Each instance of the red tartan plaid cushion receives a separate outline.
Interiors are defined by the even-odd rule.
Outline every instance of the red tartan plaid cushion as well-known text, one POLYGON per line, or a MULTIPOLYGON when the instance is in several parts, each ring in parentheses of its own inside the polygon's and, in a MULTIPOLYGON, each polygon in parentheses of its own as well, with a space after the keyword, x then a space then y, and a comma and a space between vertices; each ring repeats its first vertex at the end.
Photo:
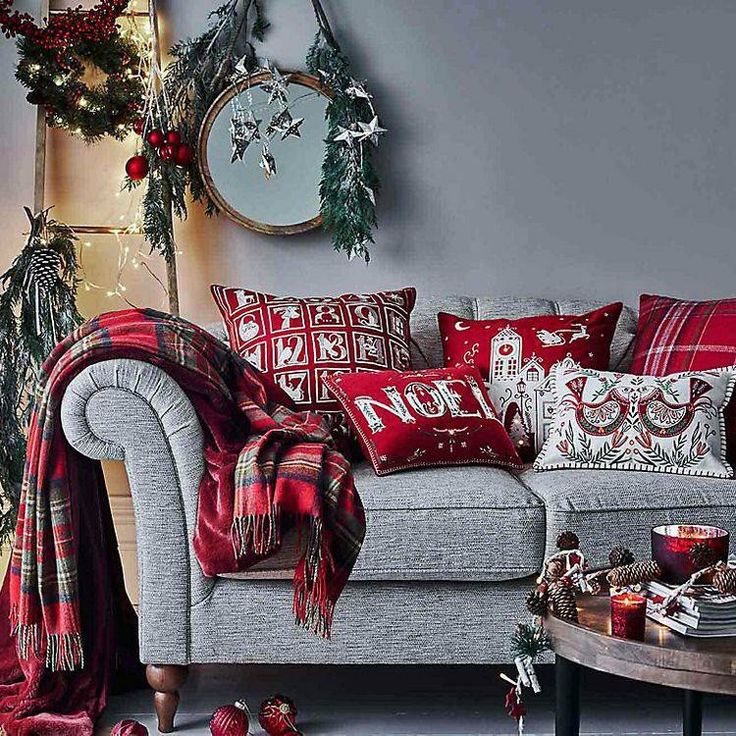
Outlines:
POLYGON ((662 296, 643 294, 640 298, 640 310, 631 373, 662 376, 677 372, 729 367, 736 364, 736 299, 728 299, 708 301, 688 301, 662 296))
POLYGON ((333 375, 324 382, 341 403, 353 429, 378 475, 383 475, 405 469, 447 465, 481 464, 520 468, 522 464, 508 435, 496 414, 479 372, 475 367, 463 366, 408 372, 357 373, 333 375))
POLYGON ((416 300, 416 290, 412 288, 368 294, 346 294, 336 297, 284 297, 243 289, 212 285, 211 290, 228 332, 231 347, 260 371, 266 373, 291 398, 298 409, 333 413, 341 407, 325 388, 324 378, 337 373, 411 369, 409 319, 416 300))

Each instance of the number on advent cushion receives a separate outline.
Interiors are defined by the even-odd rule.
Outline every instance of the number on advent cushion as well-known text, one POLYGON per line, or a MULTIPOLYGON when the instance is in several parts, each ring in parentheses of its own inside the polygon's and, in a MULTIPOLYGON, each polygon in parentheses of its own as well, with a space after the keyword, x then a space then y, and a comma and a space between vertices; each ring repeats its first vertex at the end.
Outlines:
POLYGON ((475 367, 462 366, 418 371, 338 374, 326 379, 326 384, 341 404, 353 431, 357 436, 376 473, 382 475, 406 469, 448 465, 483 464, 521 469, 522 463, 508 435, 496 414, 479 373, 475 367))
POLYGON ((345 294, 340 296, 300 298, 267 294, 245 289, 212 285, 211 290, 228 333, 231 347, 260 371, 269 375, 292 400, 297 408, 327 413, 338 435, 343 434, 338 402, 328 393, 324 384, 325 377, 343 372, 360 371, 404 370, 411 367, 409 318, 415 303, 416 291, 412 288, 368 294, 345 294))
POLYGON ((540 451, 548 432, 554 407, 551 386, 551 369, 561 361, 604 370, 609 368, 611 343, 623 304, 618 302, 581 315, 544 315, 511 320, 505 319, 471 320, 444 313, 437 315, 446 366, 475 365, 487 383, 493 404, 522 457, 527 461, 540 451))
POLYGON ((562 468, 583 468, 639 470, 725 478, 733 478, 733 470, 727 462, 724 409, 733 391, 736 374, 726 370, 684 372, 661 377, 632 375, 561 366, 553 371, 556 409, 548 439, 534 464, 535 471, 562 468))

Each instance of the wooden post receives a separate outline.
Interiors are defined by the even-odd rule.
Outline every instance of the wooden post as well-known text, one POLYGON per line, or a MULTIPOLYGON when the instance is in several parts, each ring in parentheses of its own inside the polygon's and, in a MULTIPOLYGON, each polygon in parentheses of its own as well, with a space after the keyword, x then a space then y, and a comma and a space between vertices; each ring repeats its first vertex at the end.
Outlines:
MULTIPOLYGON (((44 208, 45 190, 46 146, 47 129, 45 112, 42 106, 38 105, 36 109, 36 121, 35 142, 34 187, 33 202, 34 214, 39 212, 44 208)), ((40 20, 47 18, 49 13, 49 0, 41 0, 40 7, 40 20)))

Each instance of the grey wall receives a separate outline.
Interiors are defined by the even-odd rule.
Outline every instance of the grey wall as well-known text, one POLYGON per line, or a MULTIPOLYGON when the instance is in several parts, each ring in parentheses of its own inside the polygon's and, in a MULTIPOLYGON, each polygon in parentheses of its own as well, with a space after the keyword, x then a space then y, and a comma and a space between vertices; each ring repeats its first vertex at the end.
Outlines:
MULTIPOLYGON (((388 133, 378 159, 384 183, 374 259, 369 268, 332 253, 325 233, 282 239, 256 235, 224 221, 212 223, 195 213, 180 233, 183 308, 194 317, 212 313, 205 286, 215 280, 282 292, 319 293, 415 284, 422 292, 579 295, 634 301, 642 290, 694 297, 735 296, 736 172, 736 1, 728 0, 327 0, 326 6, 360 76, 368 77, 388 133)), ((13 81, 7 43, 2 46, 1 82, 5 103, 0 111, 3 169, 9 172, 1 193, 3 210, 17 203, 28 181, 29 115, 17 109, 23 100, 13 81)), ((314 29, 309 0, 265 0, 273 27, 264 52, 284 67, 300 67, 314 29)), ((198 32, 212 3, 201 0, 161 0, 169 39, 198 32)))

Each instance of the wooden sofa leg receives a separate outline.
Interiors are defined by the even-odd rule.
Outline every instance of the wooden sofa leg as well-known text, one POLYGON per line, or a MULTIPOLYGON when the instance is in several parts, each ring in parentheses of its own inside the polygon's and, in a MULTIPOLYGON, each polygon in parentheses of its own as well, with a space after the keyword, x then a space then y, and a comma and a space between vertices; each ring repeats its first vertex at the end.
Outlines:
POLYGON ((158 721, 158 730, 162 733, 170 733, 174 731, 174 720, 180 699, 179 690, 186 680, 188 675, 188 667, 181 665, 153 665, 149 664, 146 668, 146 675, 148 683, 154 691, 154 704, 158 721))

